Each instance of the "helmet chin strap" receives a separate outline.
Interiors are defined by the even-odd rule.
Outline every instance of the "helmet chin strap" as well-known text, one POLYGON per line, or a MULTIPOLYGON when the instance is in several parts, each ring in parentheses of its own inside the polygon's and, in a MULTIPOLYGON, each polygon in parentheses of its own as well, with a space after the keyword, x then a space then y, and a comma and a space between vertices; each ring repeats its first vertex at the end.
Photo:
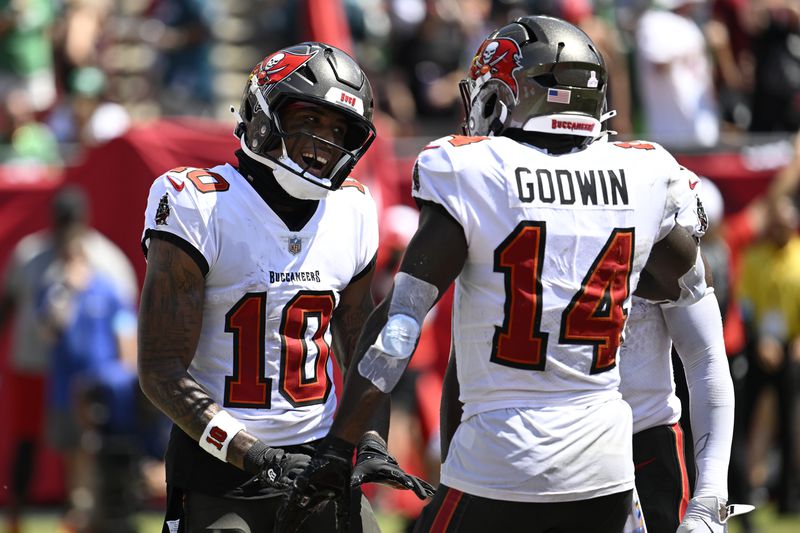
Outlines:
POLYGON ((234 135, 239 137, 241 148, 247 156, 271 169, 277 182, 287 193, 295 198, 303 200, 320 200, 325 198, 330 191, 307 180, 302 177, 303 171, 301 167, 288 156, 284 140, 280 141, 282 153, 277 162, 257 154, 246 145, 244 132, 237 134, 239 126, 245 124, 241 116, 232 105, 230 111, 234 114, 238 126, 234 130, 234 135))
POLYGON ((303 172, 300 166, 288 157, 283 141, 281 139, 282 153, 277 162, 265 157, 259 155, 249 149, 243 135, 240 138, 240 145, 242 149, 249 157, 271 169, 276 180, 281 187, 290 195, 298 199, 305 200, 320 200, 325 198, 330 191, 327 189, 314 184, 300 176, 303 172))
MULTIPOLYGON (((609 110, 601 115, 600 120, 599 118, 601 124, 617 115, 617 110, 609 110)), ((618 132, 613 130, 607 129, 600 132, 600 134, 595 138, 598 139, 612 135, 617 135, 618 132)))

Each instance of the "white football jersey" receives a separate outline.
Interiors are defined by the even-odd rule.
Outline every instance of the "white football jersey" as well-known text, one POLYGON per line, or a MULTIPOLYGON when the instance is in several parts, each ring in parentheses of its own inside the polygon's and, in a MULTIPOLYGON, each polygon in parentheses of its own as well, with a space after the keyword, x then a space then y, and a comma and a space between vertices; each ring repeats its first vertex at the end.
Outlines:
MULTIPOLYGON (((625 331, 625 339, 619 354, 620 390, 625 401, 630 405, 633 416, 633 432, 637 433, 651 427, 676 424, 681 417, 681 403, 675 392, 675 385, 671 355, 672 343, 660 305, 634 296, 625 331)), ((699 239, 705 232, 704 212, 699 197, 700 187, 696 175, 686 170, 690 178, 690 186, 679 199, 677 223, 685 227, 699 239)))
POLYGON ((660 306, 641 298, 634 297, 632 308, 626 328, 625 340, 620 350, 619 365, 621 381, 619 389, 625 400, 631 407, 633 415, 633 434, 660 425, 672 425, 680 420, 681 410, 680 401, 676 395, 671 356, 672 344, 660 306))
POLYGON ((462 225, 468 246, 467 262, 456 281, 453 332, 466 431, 457 432, 441 474, 444 483, 482 496, 520 501, 559 501, 594 497, 633 487, 628 407, 620 411, 619 376, 616 360, 633 291, 653 245, 672 229, 692 177, 660 146, 647 143, 612 143, 598 141, 577 152, 555 156, 504 137, 449 137, 436 141, 422 151, 415 167, 413 194, 419 200, 440 204, 462 225), (492 466, 494 479, 485 478, 469 464, 486 459, 473 454, 475 447, 465 436, 472 424, 486 428, 500 459, 521 452, 525 438, 517 427, 493 422, 492 411, 516 409, 522 418, 561 408, 574 424, 542 414, 543 425, 552 419, 547 435, 529 435, 541 452, 526 467, 503 460, 492 466), (592 409, 606 402, 614 415, 593 424, 582 423, 577 405, 592 409), (608 456, 571 453, 593 440, 604 443, 608 456))
POLYGON ((245 424, 248 431, 270 445, 292 445, 311 441, 327 435, 336 406, 332 374, 330 320, 342 290, 369 266, 377 250, 378 234, 376 206, 367 188, 351 178, 320 202, 314 215, 301 231, 290 231, 241 174, 229 164, 208 169, 178 168, 163 174, 150 187, 142 245, 146 248, 154 231, 174 241, 195 257, 205 274, 205 296, 202 328, 198 347, 188 371, 216 402, 245 424))

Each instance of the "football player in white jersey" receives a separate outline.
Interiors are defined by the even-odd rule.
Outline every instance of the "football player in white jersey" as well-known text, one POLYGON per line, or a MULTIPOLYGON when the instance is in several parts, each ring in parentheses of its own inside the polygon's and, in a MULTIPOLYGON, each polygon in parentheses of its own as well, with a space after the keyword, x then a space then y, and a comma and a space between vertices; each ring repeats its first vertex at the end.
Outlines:
MULTIPOLYGON (((731 449, 734 397, 724 349, 721 314, 713 290, 709 288, 703 298, 690 306, 662 305, 634 295, 619 358, 620 391, 633 413, 633 454, 637 493, 649 533, 725 532, 728 517, 753 510, 751 505, 727 505, 727 469, 731 449), (697 473, 696 488, 691 502, 684 454, 683 433, 679 424, 681 405, 676 395, 671 360, 671 350, 673 337, 684 366, 690 389, 690 407, 697 445, 696 461, 697 473)), ((442 451, 443 462, 463 409, 458 400, 455 359, 451 358, 445 381, 447 397, 443 398, 443 407, 451 412, 443 414, 442 425, 444 432, 442 451)), ((698 219, 694 206, 699 205, 693 195, 685 195, 690 204, 676 216, 689 226, 698 219)), ((695 234, 702 234, 702 227, 695 227, 695 234)))
MULTIPOLYGON (((165 172, 151 185, 142 240, 148 263, 140 307, 139 364, 141 386, 151 401, 175 422, 166 457, 168 497, 164 531, 271 531, 280 498, 329 430, 336 404, 330 355, 335 352, 346 367, 361 325, 373 307, 370 290, 378 239, 376 206, 367 188, 347 175, 374 139, 372 90, 366 77, 354 60, 341 50, 322 43, 302 43, 271 54, 254 68, 245 87, 234 133, 241 140, 237 167, 225 164, 208 169, 181 167, 165 172)), ((413 490, 423 499, 433 491, 426 483, 404 473, 387 452, 384 440, 388 427, 388 409, 373 420, 359 446, 356 482, 378 481, 413 490)), ((334 531, 342 516, 354 513, 353 531, 379 531, 367 501, 359 496, 346 507, 330 507, 308 526, 308 531, 334 531)))
MULTIPOLYGON (((633 412, 633 453, 637 488, 649 533, 725 532, 728 517, 754 509, 748 505, 728 505, 728 468, 732 446, 734 415, 734 391, 726 356, 720 306, 713 289, 709 288, 704 297, 690 306, 663 305, 634 296, 626 331, 625 341, 620 350, 620 391, 633 412), (684 434, 680 426, 681 404, 675 392, 671 354, 673 342, 682 362, 689 391, 689 405, 696 473, 695 488, 691 496, 684 452, 684 434)), ((702 185, 699 179, 693 178, 690 184, 698 198, 687 195, 683 211, 691 213, 700 203, 702 185)))
POLYGON ((650 533, 665 533, 701 531, 724 532, 728 516, 741 510, 742 506, 727 506, 727 476, 733 432, 734 396, 724 348, 721 314, 713 291, 709 290, 701 300, 690 306, 660 305, 635 297, 620 356, 621 392, 633 411, 633 449, 637 489, 650 533), (682 361, 690 394, 690 409, 695 448, 696 486, 691 501, 684 455, 683 433, 679 424, 681 406, 675 392, 671 358, 672 341, 682 361))
POLYGON ((347 378, 342 404, 326 441, 345 451, 340 455, 318 452, 297 480, 279 520, 283 530, 292 531, 313 507, 348 491, 338 481, 367 418, 398 380, 412 355, 424 316, 453 279, 456 283, 453 335, 464 414, 450 444, 437 494, 418 522, 417 531, 621 532, 631 514, 634 476, 631 448, 631 408, 621 399, 616 358, 632 296, 645 265, 666 298, 684 306, 705 294, 704 268, 694 236, 675 219, 690 176, 663 148, 647 143, 611 144, 602 138, 607 75, 603 60, 591 40, 579 29, 557 18, 523 17, 491 34, 481 45, 463 87, 469 136, 448 136, 425 147, 417 159, 413 179, 413 195, 421 207, 420 225, 407 250, 390 295, 369 315, 347 378))

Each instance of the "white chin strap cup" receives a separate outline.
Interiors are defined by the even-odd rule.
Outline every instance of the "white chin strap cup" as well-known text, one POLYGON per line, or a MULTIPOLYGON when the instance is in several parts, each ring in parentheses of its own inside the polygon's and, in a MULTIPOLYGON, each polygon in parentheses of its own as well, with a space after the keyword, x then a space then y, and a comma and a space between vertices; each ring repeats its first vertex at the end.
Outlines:
POLYGON ((286 155, 285 145, 283 148, 283 154, 280 158, 280 163, 254 153, 247 145, 244 133, 240 138, 240 147, 249 157, 271 169, 279 185, 290 195, 297 199, 310 200, 320 200, 325 198, 329 194, 330 190, 301 177, 302 169, 286 155))

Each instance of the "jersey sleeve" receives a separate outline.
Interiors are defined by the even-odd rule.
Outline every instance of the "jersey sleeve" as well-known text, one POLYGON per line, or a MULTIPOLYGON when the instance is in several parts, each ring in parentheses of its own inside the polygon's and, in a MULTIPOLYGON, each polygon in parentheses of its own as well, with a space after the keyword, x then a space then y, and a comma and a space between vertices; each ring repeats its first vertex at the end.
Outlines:
MULTIPOLYGON (((360 211, 362 219, 362 226, 360 235, 361 241, 361 252, 355 275, 353 279, 354 281, 362 276, 373 266, 373 262, 377 253, 379 242, 379 231, 377 207, 373 197, 367 187, 363 185, 366 198, 362 199, 360 211)), ((359 194, 354 191, 350 194, 359 194)))
POLYGON ((465 228, 467 227, 467 217, 463 206, 460 200, 461 196, 459 192, 460 187, 458 170, 454 165, 451 155, 445 144, 446 138, 434 142, 425 147, 416 160, 413 171, 412 182, 412 195, 417 201, 434 203, 441 206, 458 222, 465 228))
POLYGON ((693 172, 681 166, 678 171, 679 176, 674 185, 674 196, 677 210, 676 219, 676 223, 684 227, 696 237, 701 238, 705 233, 708 226, 708 221, 700 196, 702 184, 700 178, 693 172))
POLYGON ((155 180, 150 189, 145 215, 142 243, 143 250, 146 256, 150 240, 154 236, 168 240, 179 246, 197 262, 205 276, 217 257, 217 245, 212 228, 212 206, 207 202, 202 202, 198 197, 201 193, 194 187, 186 186, 181 176, 168 172, 155 180))
POLYGON ((690 232, 694 236, 698 238, 703 236, 708 226, 708 221, 699 196, 701 184, 700 178, 693 172, 680 165, 667 151, 663 150, 665 158, 665 167, 667 179, 667 200, 665 206, 665 215, 659 233, 659 239, 664 238, 675 225, 680 225, 690 232))

